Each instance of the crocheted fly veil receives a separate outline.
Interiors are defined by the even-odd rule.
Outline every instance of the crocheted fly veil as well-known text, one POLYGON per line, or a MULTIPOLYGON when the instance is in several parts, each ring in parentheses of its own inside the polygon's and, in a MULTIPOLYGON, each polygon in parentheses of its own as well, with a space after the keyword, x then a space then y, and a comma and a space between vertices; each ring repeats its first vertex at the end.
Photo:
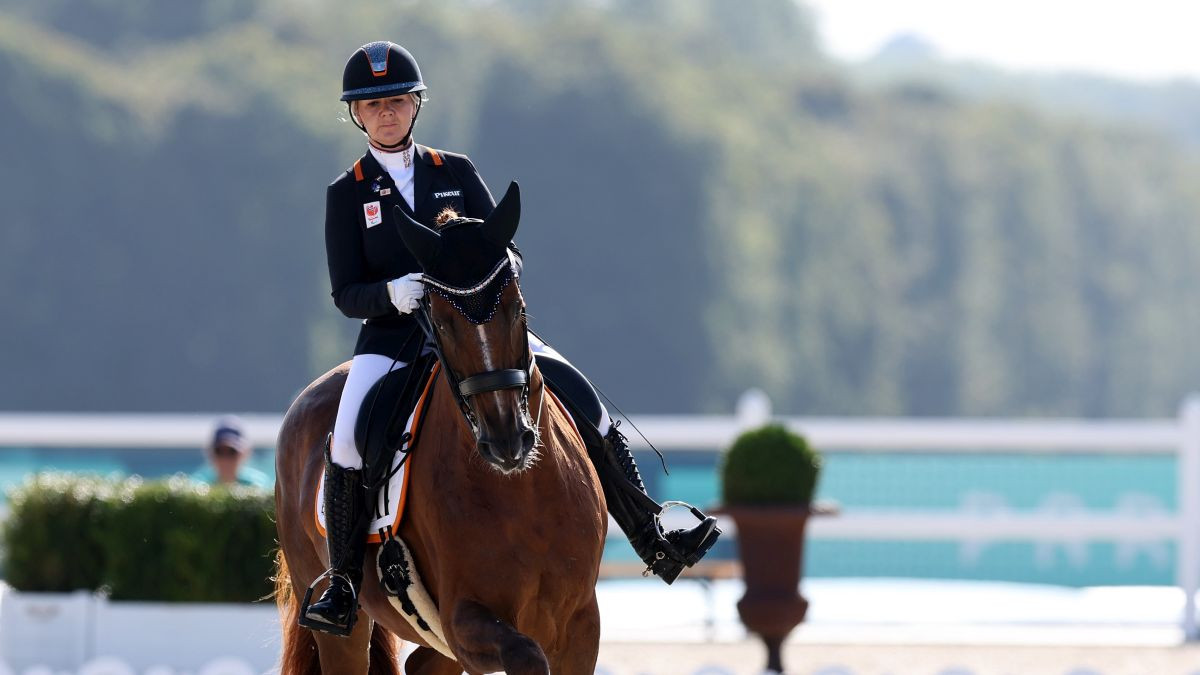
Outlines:
POLYGON ((455 287, 426 275, 425 282, 430 291, 440 296, 445 300, 473 324, 483 324, 491 320, 500 304, 503 291, 515 277, 515 273, 510 255, 506 255, 482 281, 470 287, 455 287))

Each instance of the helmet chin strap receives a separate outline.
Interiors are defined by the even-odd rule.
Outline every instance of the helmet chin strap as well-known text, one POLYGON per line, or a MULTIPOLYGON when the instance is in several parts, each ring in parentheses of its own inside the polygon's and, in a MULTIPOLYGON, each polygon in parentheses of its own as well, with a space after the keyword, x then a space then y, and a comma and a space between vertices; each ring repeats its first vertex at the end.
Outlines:
MULTIPOLYGON (((370 143, 382 151, 392 152, 408 147, 412 134, 415 129, 415 124, 422 106, 421 100, 418 96, 416 108, 410 122, 410 128, 402 140, 394 144, 384 144, 368 136, 370 143)), ((350 112, 351 118, 358 127, 365 133, 367 133, 364 125, 360 123, 356 115, 354 115, 350 102, 346 102, 350 112)))

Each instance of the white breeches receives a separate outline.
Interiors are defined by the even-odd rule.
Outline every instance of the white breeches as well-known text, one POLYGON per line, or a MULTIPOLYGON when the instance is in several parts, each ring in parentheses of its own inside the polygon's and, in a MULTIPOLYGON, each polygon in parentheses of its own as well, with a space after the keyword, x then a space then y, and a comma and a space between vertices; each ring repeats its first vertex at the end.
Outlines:
POLYGON ((361 354, 353 357, 350 368, 340 400, 334 427, 331 448, 331 458, 334 463, 344 468, 361 469, 363 465, 363 460, 355 445, 355 427, 364 398, 372 386, 389 371, 407 367, 406 362, 395 361, 390 357, 374 354, 361 354))

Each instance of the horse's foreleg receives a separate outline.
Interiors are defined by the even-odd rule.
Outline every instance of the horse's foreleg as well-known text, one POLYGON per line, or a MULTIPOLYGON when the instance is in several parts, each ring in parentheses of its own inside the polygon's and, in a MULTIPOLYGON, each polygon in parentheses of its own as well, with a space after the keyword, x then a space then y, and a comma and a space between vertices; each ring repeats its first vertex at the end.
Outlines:
POLYGON ((455 608, 452 621, 456 653, 470 674, 502 671, 510 675, 549 675, 550 669, 545 654, 537 643, 508 624, 498 619, 485 607, 473 601, 462 601, 455 608))
POLYGON ((590 675, 594 673, 598 655, 600 632, 600 614, 594 592, 591 601, 577 611, 568 621, 564 631, 549 655, 554 675, 590 675))
POLYGON ((343 637, 321 632, 314 632, 317 643, 322 673, 336 673, 350 675, 367 675, 369 666, 369 646, 373 621, 361 609, 358 619, 350 635, 343 637))

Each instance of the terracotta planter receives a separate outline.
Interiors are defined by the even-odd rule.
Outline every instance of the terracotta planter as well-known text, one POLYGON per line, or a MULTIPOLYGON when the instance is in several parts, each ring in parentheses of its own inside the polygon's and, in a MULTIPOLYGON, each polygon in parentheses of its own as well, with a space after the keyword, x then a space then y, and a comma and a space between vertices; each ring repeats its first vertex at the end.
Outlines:
POLYGON ((802 574, 804 537, 807 520, 815 512, 805 507, 753 507, 733 506, 721 508, 720 512, 730 515, 736 523, 739 554, 743 565, 746 590, 737 607, 740 617, 748 629, 762 638, 768 650, 767 670, 783 673, 781 650, 784 639, 804 618, 809 603, 799 593, 799 584, 802 574))

